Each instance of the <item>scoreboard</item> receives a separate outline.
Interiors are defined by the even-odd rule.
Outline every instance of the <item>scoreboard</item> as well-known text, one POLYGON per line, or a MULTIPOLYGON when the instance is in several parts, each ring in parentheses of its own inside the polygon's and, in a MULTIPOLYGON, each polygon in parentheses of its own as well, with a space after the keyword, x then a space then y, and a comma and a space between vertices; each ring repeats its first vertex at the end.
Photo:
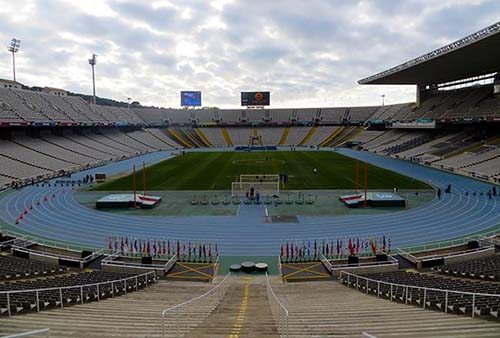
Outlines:
POLYGON ((270 92, 268 91, 259 91, 255 92, 241 92, 241 105, 244 106, 269 106, 270 104, 270 92))
POLYGON ((181 106, 201 106, 201 91, 181 91, 181 106))

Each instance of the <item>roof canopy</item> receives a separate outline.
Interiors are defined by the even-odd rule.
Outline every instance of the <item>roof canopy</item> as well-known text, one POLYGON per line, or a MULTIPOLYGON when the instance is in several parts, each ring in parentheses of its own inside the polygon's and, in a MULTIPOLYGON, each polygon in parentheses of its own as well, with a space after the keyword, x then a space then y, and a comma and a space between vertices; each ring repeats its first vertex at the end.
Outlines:
POLYGON ((500 71, 500 21, 492 25, 466 37, 426 54, 377 74, 358 81, 359 84, 417 84, 422 85, 442 83, 483 75, 500 71))

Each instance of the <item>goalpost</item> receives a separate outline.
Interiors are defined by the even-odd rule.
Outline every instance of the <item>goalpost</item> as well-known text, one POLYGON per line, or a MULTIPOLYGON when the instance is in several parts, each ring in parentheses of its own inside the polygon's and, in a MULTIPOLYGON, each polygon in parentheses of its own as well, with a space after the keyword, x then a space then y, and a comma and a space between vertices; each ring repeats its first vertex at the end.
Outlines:
POLYGON ((233 182, 231 188, 232 196, 245 196, 248 191, 253 187, 256 194, 258 191, 261 196, 279 196, 280 192, 280 175, 274 174, 244 174, 240 176, 239 181, 233 182))

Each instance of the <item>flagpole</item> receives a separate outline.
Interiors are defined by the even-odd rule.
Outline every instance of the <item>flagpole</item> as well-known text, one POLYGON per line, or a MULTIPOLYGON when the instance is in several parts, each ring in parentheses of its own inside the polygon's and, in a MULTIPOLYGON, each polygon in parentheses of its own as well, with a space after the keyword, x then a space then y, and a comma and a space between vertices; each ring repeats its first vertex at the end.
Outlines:
POLYGON ((133 166, 133 182, 134 196, 134 200, 133 207, 136 208, 136 172, 135 163, 133 166))
POLYGON ((359 162, 357 159, 356 164, 356 168, 355 185, 355 189, 356 193, 358 193, 359 187, 359 183, 358 185, 359 179, 359 162))
POLYGON ((364 207, 367 207, 367 190, 368 172, 368 167, 366 162, 365 161, 364 183, 364 207))
POLYGON ((147 195, 146 194, 146 170, 145 163, 143 160, 143 196, 147 195))

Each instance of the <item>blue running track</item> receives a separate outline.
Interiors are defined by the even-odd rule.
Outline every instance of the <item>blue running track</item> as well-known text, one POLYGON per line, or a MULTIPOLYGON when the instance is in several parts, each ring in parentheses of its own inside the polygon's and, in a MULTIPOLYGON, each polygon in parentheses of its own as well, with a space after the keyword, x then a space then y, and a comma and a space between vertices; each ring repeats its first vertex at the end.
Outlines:
MULTIPOLYGON (((28 214, 16 227, 41 237, 87 246, 106 247, 109 235, 128 235, 133 237, 193 240, 218 243, 221 253, 225 255, 278 255, 281 242, 290 239, 333 239, 341 237, 385 234, 391 238, 393 248, 450 239, 485 230, 500 224, 500 196, 489 200, 484 193, 492 186, 480 181, 407 162, 380 156, 372 153, 341 149, 339 153, 427 182, 442 189, 452 183, 452 194, 444 194, 441 199, 435 198, 424 206, 398 212, 373 215, 362 215, 298 217, 299 223, 266 223, 264 217, 264 206, 241 205, 236 216, 189 216, 185 217, 163 216, 129 216, 97 211, 83 206, 76 202, 70 189, 58 187, 27 187, 7 195, 0 202, 0 217, 13 226, 17 217, 26 209, 32 207, 28 214)), ((75 179, 94 172, 113 174, 129 171, 133 163, 140 166, 143 160, 149 164, 171 157, 173 152, 165 151, 148 154, 73 175, 75 179)))

